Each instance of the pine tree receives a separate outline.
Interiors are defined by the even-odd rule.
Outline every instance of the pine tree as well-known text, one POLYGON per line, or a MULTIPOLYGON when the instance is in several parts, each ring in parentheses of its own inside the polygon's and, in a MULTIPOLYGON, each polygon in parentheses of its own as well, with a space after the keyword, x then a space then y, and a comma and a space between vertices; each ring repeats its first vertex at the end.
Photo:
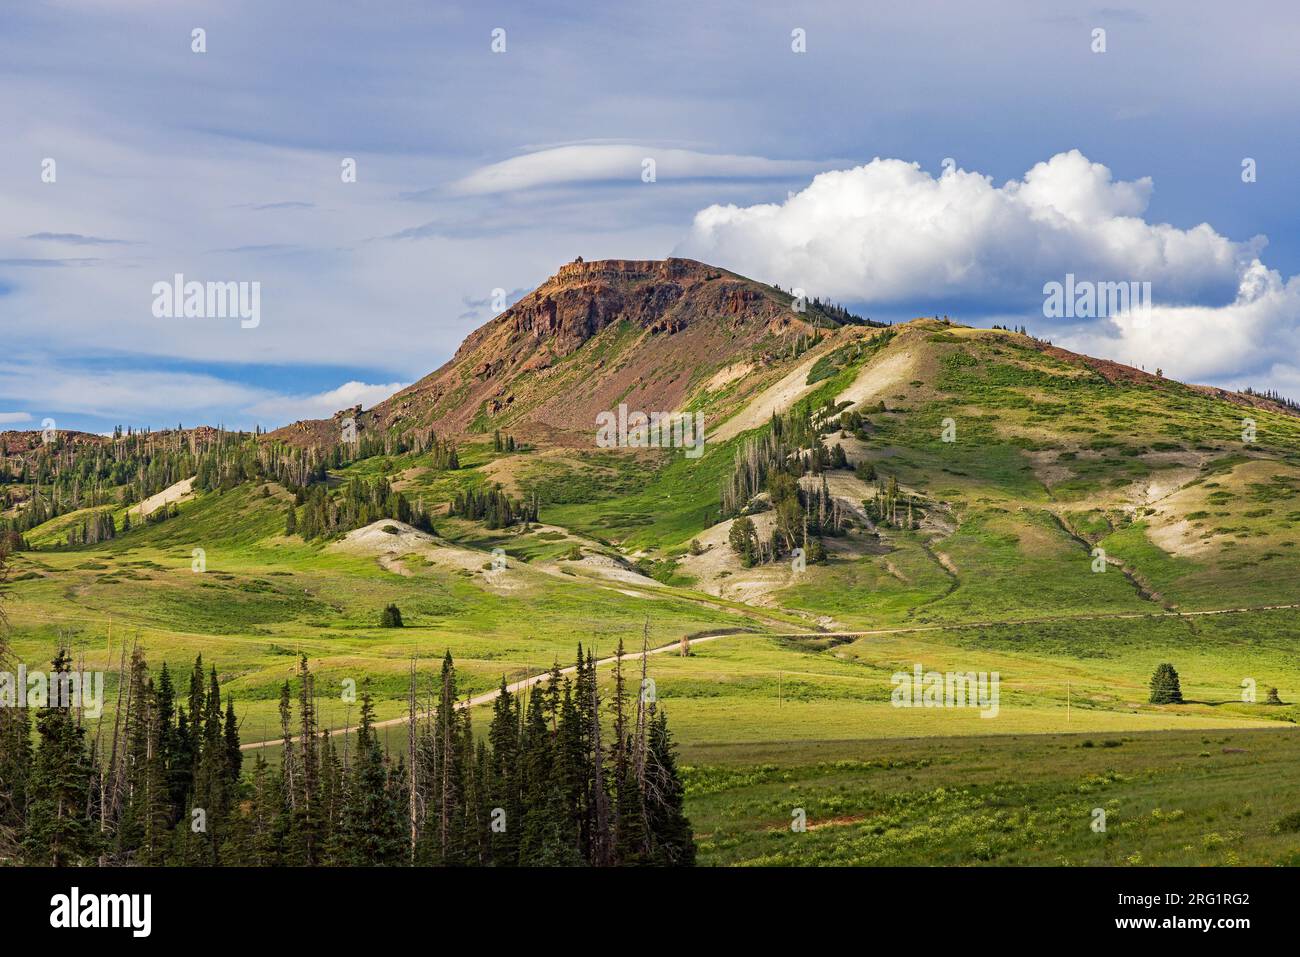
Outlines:
POLYGON ((361 703, 361 722, 357 733, 356 752, 347 797, 343 806, 341 863, 351 866, 398 865, 406 858, 406 843, 402 816, 398 804, 390 790, 384 760, 373 729, 374 711, 369 691, 363 693, 361 703))
POLYGON ((231 784, 227 769, 227 755, 220 690, 215 666, 211 669, 207 693, 200 698, 201 717, 191 716, 191 735, 198 734, 198 751, 190 811, 189 846, 187 856, 213 866, 221 864, 221 846, 226 837, 225 828, 227 815, 231 802, 231 784))
MULTIPOLYGON (((7 860, 17 856, 26 816, 28 788, 32 769, 31 725, 27 708, 0 708, 0 860, 7 860)), ((0 668, 8 668, 6 656, 0 652, 0 668)), ((4 642, 2 626, 0 626, 0 643, 4 642)))
MULTIPOLYGON (((0 707, 0 859, 7 860, 17 856, 26 814, 28 781, 30 776, 32 759, 31 728, 28 708, 0 707)), ((13 659, 8 642, 7 622, 3 608, 11 545, 9 538, 0 535, 0 670, 13 672, 13 659)), ((15 694, 26 693, 15 688, 15 694)))
POLYGON ((494 863, 511 866, 519 862, 520 825, 522 818, 522 794, 519 777, 521 767, 518 752, 518 734, 519 720, 514 698, 509 691, 503 674, 497 697, 493 703, 493 716, 488 729, 488 741, 490 745, 490 768, 487 790, 492 808, 499 808, 504 812, 505 828, 503 832, 494 831, 490 833, 491 858, 494 863))
POLYGON ((284 812, 285 804, 279 775, 272 771, 262 755, 257 754, 254 764, 248 814, 244 820, 242 848, 240 863, 249 866, 264 867, 277 866, 283 862, 282 849, 288 822, 284 812))
POLYGON ((162 750, 161 723, 156 692, 142 653, 138 649, 133 653, 130 677, 131 686, 126 724, 126 753, 124 757, 127 791, 115 839, 117 856, 142 864, 157 865, 162 864, 167 844, 171 813, 165 757, 162 750))
POLYGON ((1155 704, 1183 703, 1179 677, 1172 664, 1162 663, 1156 669, 1150 681, 1150 695, 1149 702, 1155 704))
POLYGON ((633 756, 635 741, 627 719, 627 695, 622 665, 624 647, 621 637, 615 657, 615 680, 611 703, 614 717, 611 775, 614 794, 612 848, 615 863, 622 865, 642 863, 647 855, 645 825, 633 756))
POLYGON ((30 778, 23 853, 27 863, 48 866, 75 866, 92 863, 99 849, 99 834, 88 815, 90 788, 93 771, 84 738, 84 730, 74 711, 58 691, 59 682, 66 681, 71 669, 71 657, 61 648, 52 662, 50 699, 39 711, 35 722, 39 740, 33 759, 30 778))
POLYGON ((324 827, 319 806, 319 789, 320 785, 314 677, 309 668, 306 655, 301 655, 299 663, 299 731, 295 755, 291 827, 291 845, 294 859, 306 867, 319 864, 322 851, 324 827))
POLYGON ((688 866, 694 864, 696 850, 692 828, 683 811, 685 789, 677 767, 675 750, 664 712, 658 711, 650 721, 645 795, 646 801, 647 827, 651 835, 652 859, 655 864, 666 866, 688 866))
POLYGON ((238 722, 235 714, 233 698, 228 696, 224 728, 224 741, 226 753, 226 769, 233 788, 239 784, 243 759, 238 730, 238 722))
POLYGON ((440 678, 440 694, 434 718, 430 744, 431 778, 430 823, 428 829, 433 842, 433 856, 437 862, 445 865, 462 863, 465 835, 456 827, 464 812, 462 807, 465 754, 458 733, 456 677, 453 661, 449 651, 444 656, 440 678))
POLYGON ((577 848, 576 832, 572 827, 567 811, 562 783, 556 776, 556 758, 551 731, 547 726, 545 714, 547 695, 538 688, 529 698, 522 742, 523 788, 528 797, 521 827, 519 863, 526 866, 557 866, 582 863, 577 848))

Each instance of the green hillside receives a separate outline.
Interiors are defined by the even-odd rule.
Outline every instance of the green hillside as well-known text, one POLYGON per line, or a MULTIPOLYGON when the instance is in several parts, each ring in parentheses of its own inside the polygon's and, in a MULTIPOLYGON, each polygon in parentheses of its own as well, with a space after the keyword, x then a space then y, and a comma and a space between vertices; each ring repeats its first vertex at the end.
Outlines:
MULTIPOLYGON (((15 651, 35 663, 65 642, 91 667, 112 671, 132 644, 183 672, 200 652, 235 699, 244 742, 278 739, 278 692, 305 654, 316 674, 321 724, 338 729, 356 722, 355 708, 336 691, 352 680, 374 692, 380 721, 404 715, 410 659, 431 670, 449 649, 460 671, 462 693, 478 694, 571 660, 578 643, 607 655, 620 640, 637 649, 709 634, 686 655, 656 654, 649 669, 692 765, 689 808, 708 832, 704 856, 714 863, 877 862, 882 851, 865 836, 928 824, 964 831, 989 811, 987 794, 963 783, 961 815, 933 796, 954 784, 954 752, 981 763, 980 785, 1007 800, 1047 801, 1081 775, 1107 775, 1112 764, 1073 768, 1079 736, 1118 736, 1120 755, 1151 754, 1122 774, 1150 780, 1141 827, 1178 800, 1178 750, 1147 732, 1180 731, 1179 742, 1249 734, 1253 753, 1291 747, 1299 697, 1300 599, 1300 419, 1276 407, 1073 356, 1022 335, 920 320, 887 331, 850 326, 828 332, 802 382, 763 380, 748 408, 770 412, 713 424, 701 459, 672 450, 600 449, 538 440, 519 425, 512 452, 480 437, 458 441, 455 468, 440 448, 370 446, 303 465, 317 477, 300 487, 264 438, 233 438, 174 467, 170 479, 200 472, 196 493, 162 519, 120 529, 126 506, 163 486, 104 481, 94 503, 23 530, 7 604, 15 651), (724 513, 723 492, 742 460, 775 428, 812 460, 839 445, 846 457, 789 479, 806 492, 824 487, 841 518, 801 571, 774 545, 779 560, 748 562, 728 543, 734 517, 780 522, 767 491, 724 513), (901 709, 891 705, 891 676, 920 664, 926 671, 999 674, 1002 699, 994 721, 969 708, 901 709), (304 517, 314 495, 339 517, 359 479, 411 510, 411 523, 369 511, 312 539, 285 532, 288 510, 304 517), (760 802, 779 830, 787 791, 797 791, 844 827, 809 839, 801 851, 735 814, 760 802), (537 521, 522 525, 448 514, 447 503, 470 492, 538 506, 537 521), (1050 734, 1028 749, 1059 770, 1013 786, 1022 749, 975 740, 1050 734), (1180 671, 1184 704, 1148 704, 1147 680, 1162 661, 1180 671), (91 545, 68 545, 69 531, 99 510, 115 515, 117 536, 91 545), (380 628, 381 609, 398 605, 406 627, 380 628), (1254 420, 1254 441, 1243 441, 1243 419, 1254 420), (1264 703, 1271 687, 1284 704, 1264 703)), ((948 844, 954 861, 1121 863, 1230 859, 1232 835, 1254 832, 1224 824, 1208 858, 1203 834, 1148 841, 1149 850, 1121 855, 1085 848, 1050 821, 1033 823, 1048 849, 1028 857, 981 837, 948 844)), ((1245 839, 1240 861, 1279 861, 1300 853, 1300 837, 1245 839)), ((1235 779, 1215 771, 1213 787, 1229 800, 1235 779)), ((697 383, 689 401, 709 408, 708 382, 697 383)), ((385 727, 389 747, 401 747, 403 728, 385 727)), ((1288 803, 1281 794, 1268 798, 1270 815, 1288 803)))

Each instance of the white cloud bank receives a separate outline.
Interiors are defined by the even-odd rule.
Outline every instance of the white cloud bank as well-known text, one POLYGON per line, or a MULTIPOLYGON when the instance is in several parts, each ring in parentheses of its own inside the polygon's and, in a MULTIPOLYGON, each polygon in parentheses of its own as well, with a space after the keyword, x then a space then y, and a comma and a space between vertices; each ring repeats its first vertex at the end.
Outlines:
POLYGON ((168 426, 181 419, 186 423, 250 427, 257 423, 272 429, 303 418, 328 418, 336 412, 360 404, 367 409, 405 387, 406 383, 370 384, 353 380, 329 390, 312 394, 285 394, 205 373, 69 369, 55 365, 0 361, 0 393, 21 396, 23 403, 40 412, 0 412, 0 425, 29 423, 48 415, 59 421, 65 416, 94 416, 124 425, 134 425, 144 418, 158 418, 160 409, 166 409, 168 418, 159 420, 168 426))
POLYGON ((1070 348, 1162 368, 1177 377, 1269 384, 1300 379, 1293 367, 1300 324, 1300 279, 1285 280, 1260 262, 1264 237, 1234 243, 1205 223, 1185 229, 1144 219, 1153 188, 1150 178, 1117 182, 1109 169, 1074 150, 1035 165, 1021 178, 995 187, 990 177, 954 168, 934 177, 914 163, 882 158, 853 169, 823 173, 783 203, 745 207, 714 205, 700 211, 676 253, 729 267, 750 276, 834 298, 877 305, 945 301, 963 303, 966 311, 989 316, 1024 315, 1039 330, 1070 348), (1064 280, 1066 273, 1097 282, 1150 282, 1154 306, 1149 315, 1122 315, 1052 330, 1042 315, 1043 283, 1064 280))
POLYGON ((353 380, 331 390, 313 395, 285 396, 274 396, 251 405, 245 411, 256 417, 280 423, 310 418, 328 418, 338 411, 360 405, 369 408, 403 388, 408 383, 369 384, 353 380))

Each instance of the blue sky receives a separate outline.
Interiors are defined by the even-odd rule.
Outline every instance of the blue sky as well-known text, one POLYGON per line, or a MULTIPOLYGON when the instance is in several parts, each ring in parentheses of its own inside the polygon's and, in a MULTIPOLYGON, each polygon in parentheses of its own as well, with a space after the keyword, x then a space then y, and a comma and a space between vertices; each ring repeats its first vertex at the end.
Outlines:
POLYGON ((516 298, 569 260, 693 255, 765 280, 833 297, 880 319, 943 312, 970 323, 1020 322, 1062 344, 1199 381, 1300 391, 1300 245, 1295 160, 1300 154, 1300 59, 1293 54, 1300 13, 1292 4, 1155 2, 1129 8, 1031 2, 870 4, 541 4, 170 2, 164 0, 54 0, 0 10, 0 429, 36 427, 48 416, 64 429, 211 423, 272 426, 376 400, 444 363, 467 333, 490 318, 493 289, 516 298), (1070 272, 1097 280, 1152 281, 1152 313, 1067 323, 1042 317, 1042 284, 1070 272), (194 281, 260 282, 262 314, 255 329, 226 318, 156 318, 151 287, 179 273, 194 281), (343 159, 356 159, 357 182, 342 182, 343 159), (206 30, 206 53, 192 52, 193 29, 206 30), (1243 159, 1256 161, 1256 182, 1242 182, 1243 159), (806 53, 791 49, 794 29, 805 31, 806 53), (42 182, 43 160, 55 160, 55 182, 42 182), (641 180, 645 158, 655 159, 655 182, 641 180), (1106 52, 1094 52, 1093 30, 1105 29, 1106 52), (496 28, 505 30, 505 52, 491 51, 496 28))

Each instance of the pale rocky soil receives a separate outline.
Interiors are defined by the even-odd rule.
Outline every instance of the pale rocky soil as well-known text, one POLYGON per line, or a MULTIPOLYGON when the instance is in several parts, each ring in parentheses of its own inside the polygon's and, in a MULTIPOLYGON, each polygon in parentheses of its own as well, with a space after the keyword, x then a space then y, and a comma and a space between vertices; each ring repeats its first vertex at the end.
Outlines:
POLYGON ((816 387, 807 385, 807 378, 818 359, 827 352, 842 345, 844 340, 837 336, 830 336, 820 347, 805 354, 804 360, 789 373, 755 397, 745 408, 718 427, 709 431, 709 437, 716 441, 724 441, 744 432, 764 425, 774 413, 784 412, 803 395, 816 387))
POLYGON ((186 501, 193 497, 193 487, 194 477, 178 482, 156 494, 145 499, 140 503, 128 510, 130 514, 143 517, 147 516, 160 507, 176 502, 186 501))
POLYGON ((524 586, 527 575, 537 574, 558 575, 571 571, 580 576, 607 582, 654 588, 665 588, 659 581, 638 574, 616 558, 595 551, 604 547, 560 527, 549 525, 531 525, 528 535, 535 532, 561 532, 570 541, 581 546, 586 553, 580 561, 556 560, 525 563, 510 559, 505 569, 484 568, 493 558, 487 551, 462 547, 398 521, 384 519, 350 533, 341 540, 328 546, 328 550, 350 554, 374 556, 381 567, 397 575, 410 576, 414 572, 401 560, 406 556, 417 555, 434 566, 445 569, 470 571, 492 589, 510 592, 524 586), (398 528, 397 533, 385 532, 384 527, 398 528))
POLYGON ((732 382, 742 378, 754 370, 753 364, 748 362, 742 362, 726 366, 713 375, 704 386, 705 390, 711 392, 720 390, 732 382))
MULTIPOLYGON (((696 579, 694 586, 696 590, 722 598, 761 607, 775 605, 773 593, 796 583, 796 575, 789 561, 746 569, 728 544, 728 538, 734 519, 728 519, 709 528, 696 538, 704 549, 702 555, 684 555, 679 564, 679 571, 696 579)), ((880 551, 873 540, 859 532, 841 538, 825 539, 827 550, 838 557, 851 560, 880 551)), ((761 539, 769 540, 774 524, 774 515, 770 510, 750 516, 761 539)), ((856 504, 846 498, 844 505, 856 504)), ((860 503, 856 511, 861 513, 860 503)))
MULTIPOLYGON (((1227 505, 1216 505, 1207 502, 1209 493, 1217 490, 1198 485, 1178 489, 1151 500, 1154 512, 1146 517, 1148 538, 1162 550, 1177 556, 1195 557, 1217 552, 1224 541, 1234 536, 1205 535, 1214 526, 1239 524, 1230 518, 1215 517, 1214 512, 1225 511, 1237 512, 1245 508, 1237 499, 1227 505), (1182 517, 1198 511, 1209 511, 1210 517, 1199 520, 1201 527, 1182 517)), ((1220 489, 1236 493, 1252 483, 1267 483, 1277 474, 1298 474, 1296 470, 1274 460, 1259 459, 1241 463, 1230 472, 1217 474, 1212 480, 1219 483, 1220 489)))
POLYGON ((384 519, 351 532, 339 541, 327 546, 328 551, 357 555, 373 555, 383 568, 405 576, 413 573, 399 561, 404 555, 418 555, 432 565, 449 570, 466 570, 481 578, 491 588, 503 591, 512 591, 524 586, 519 572, 527 572, 529 566, 511 561, 505 569, 485 569, 484 565, 491 561, 491 555, 481 551, 459 547, 404 523, 389 519, 384 519), (384 531, 385 526, 398 529, 396 534, 384 531))
POLYGON ((892 342, 890 347, 883 350, 862 368, 853 382, 837 397, 840 402, 849 401, 859 406, 885 400, 887 405, 890 398, 898 393, 907 391, 909 382, 924 377, 919 375, 916 357, 910 349, 898 349, 892 342))

